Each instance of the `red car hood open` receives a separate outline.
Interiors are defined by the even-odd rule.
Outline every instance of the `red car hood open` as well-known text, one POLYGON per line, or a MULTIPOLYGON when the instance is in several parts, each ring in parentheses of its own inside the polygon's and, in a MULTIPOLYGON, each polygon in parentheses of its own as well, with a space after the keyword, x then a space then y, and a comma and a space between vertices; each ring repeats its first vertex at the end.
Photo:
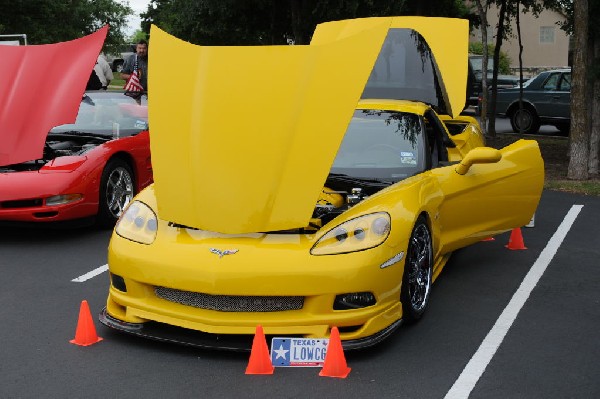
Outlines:
POLYGON ((50 129, 56 126, 75 122, 80 102, 92 70, 107 34, 108 25, 96 32, 79 39, 55 44, 24 46, 0 46, 0 74, 4 82, 0 85, 0 166, 15 164, 42 157, 45 140, 50 129))

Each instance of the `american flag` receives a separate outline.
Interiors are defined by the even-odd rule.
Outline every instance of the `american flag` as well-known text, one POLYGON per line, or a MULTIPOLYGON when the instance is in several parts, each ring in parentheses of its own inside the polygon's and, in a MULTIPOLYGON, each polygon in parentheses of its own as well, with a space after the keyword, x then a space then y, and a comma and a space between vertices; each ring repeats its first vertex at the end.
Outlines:
POLYGON ((140 83, 138 69, 134 67, 134 70, 127 82, 124 88, 126 90, 124 91, 133 92, 140 92, 144 90, 141 84, 140 83))

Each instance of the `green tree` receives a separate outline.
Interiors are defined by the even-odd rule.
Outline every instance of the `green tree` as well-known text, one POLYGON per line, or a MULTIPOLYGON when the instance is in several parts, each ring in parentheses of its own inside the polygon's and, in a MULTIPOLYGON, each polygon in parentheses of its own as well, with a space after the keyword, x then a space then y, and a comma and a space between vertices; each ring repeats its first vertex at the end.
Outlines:
POLYGON ((110 27, 108 35, 104 46, 118 45, 124 42, 123 28, 125 27, 127 16, 132 13, 131 8, 122 4, 116 0, 21 0, 0 0, 0 34, 27 34, 28 44, 41 44, 54 43, 76 39, 93 32, 107 23, 110 27))
POLYGON ((405 1, 404 11, 405 15, 434 16, 443 16, 474 19, 475 15, 470 7, 465 4, 465 1, 461 0, 420 0, 416 1, 405 1))
MULTIPOLYGON (((504 52, 500 50, 499 65, 499 73, 504 74, 510 74, 511 72, 510 68, 511 60, 509 56, 504 52)), ((483 44, 480 42, 474 42, 469 44, 469 53, 479 55, 483 55, 483 44)), ((492 54, 494 52, 495 48, 493 44, 488 44, 488 54, 492 54)))
POLYGON ((422 15, 464 17, 468 15, 468 11, 461 0, 422 0, 418 2, 411 2, 404 0, 278 0, 248 0, 244 1, 228 0, 152 0, 146 13, 142 14, 142 29, 148 33, 152 23, 182 39, 196 44, 217 45, 285 44, 291 41, 297 44, 308 44, 317 24, 323 22, 351 18, 399 15, 422 15))
POLYGON ((148 40, 148 35, 140 29, 138 29, 128 38, 128 42, 131 43, 137 43, 141 40, 148 40))

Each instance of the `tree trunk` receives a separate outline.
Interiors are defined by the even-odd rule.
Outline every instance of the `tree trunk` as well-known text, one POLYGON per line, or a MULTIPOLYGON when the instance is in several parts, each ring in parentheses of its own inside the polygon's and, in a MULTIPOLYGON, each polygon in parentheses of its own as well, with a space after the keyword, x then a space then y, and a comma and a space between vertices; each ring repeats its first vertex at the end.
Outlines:
POLYGON ((302 20, 303 20, 303 0, 290 0, 291 20, 292 32, 294 36, 294 44, 300 45, 307 44, 304 35, 302 20))
MULTIPOLYGON (((593 84, 592 105, 590 143, 589 166, 589 173, 597 176, 600 172, 599 168, 600 146, 600 79, 595 75, 593 84)), ((596 36, 593 40, 594 54, 594 62, 596 63, 600 61, 600 38, 596 36)))
MULTIPOLYGON (((507 0, 503 0, 500 5, 499 18, 497 30, 496 42, 494 52, 494 67, 493 69, 491 99, 489 106, 490 110, 490 118, 488 128, 488 135, 492 137, 496 137, 495 122, 497 91, 497 79, 499 64, 499 55, 504 33, 504 27, 507 4, 507 0)), ((483 71, 483 73, 487 73, 487 71, 483 71)))
POLYGON ((481 97, 482 97, 480 111, 480 124, 483 134, 487 136, 487 123, 488 93, 487 74, 488 64, 487 29, 488 25, 487 20, 487 13, 488 5, 487 1, 483 5, 481 0, 476 0, 476 4, 481 23, 481 36, 483 48, 482 63, 482 74, 481 97))
MULTIPOLYGON (((520 0, 517 0, 516 24, 518 40, 519 54, 518 56, 519 60, 519 112, 522 116, 523 108, 523 82, 522 57, 523 49, 521 33, 520 24, 520 0)), ((523 124, 519 122, 519 137, 523 137, 524 133, 523 128, 523 124)))
POLYGON ((579 0, 574 2, 574 33, 575 51, 573 55, 571 107, 570 157, 568 169, 567 178, 575 180, 586 180, 589 176, 588 172, 589 150, 589 116, 588 107, 589 103, 586 100, 588 77, 588 0, 579 0))

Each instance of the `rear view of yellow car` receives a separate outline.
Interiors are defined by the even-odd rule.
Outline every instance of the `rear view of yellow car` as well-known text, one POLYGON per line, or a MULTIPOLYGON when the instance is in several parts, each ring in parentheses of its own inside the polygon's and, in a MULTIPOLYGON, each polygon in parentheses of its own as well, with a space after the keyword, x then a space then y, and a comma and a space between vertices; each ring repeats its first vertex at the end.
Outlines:
POLYGON ((110 288, 107 303, 99 318, 105 325, 125 332, 158 339, 226 349, 249 349, 258 324, 268 336, 327 337, 332 327, 337 326, 345 349, 367 347, 384 339, 402 323, 418 321, 427 309, 432 285, 453 251, 488 237, 526 224, 536 210, 543 184, 543 164, 536 141, 521 140, 501 150, 487 148, 475 119, 459 115, 465 102, 468 25, 466 21, 440 18, 400 17, 340 21, 319 25, 309 46, 204 47, 182 42, 153 26, 153 51, 150 56, 152 96, 149 100, 154 183, 138 195, 118 222, 109 247, 110 288), (170 87, 165 78, 171 71, 172 51, 187 65, 181 77, 191 85, 170 87))

